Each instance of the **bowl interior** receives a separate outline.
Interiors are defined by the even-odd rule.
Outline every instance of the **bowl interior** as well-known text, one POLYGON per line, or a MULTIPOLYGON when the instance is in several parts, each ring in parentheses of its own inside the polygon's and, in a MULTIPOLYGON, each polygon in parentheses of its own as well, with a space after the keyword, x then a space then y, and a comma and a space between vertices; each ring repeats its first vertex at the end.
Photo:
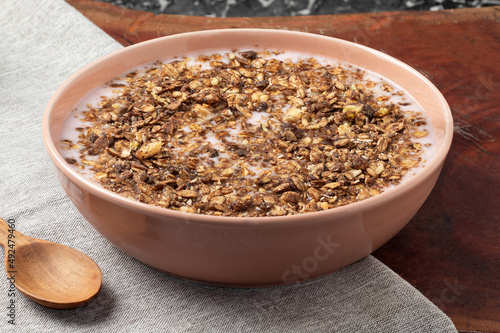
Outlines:
MULTIPOLYGON (((417 71, 409 66, 385 54, 363 46, 335 38, 296 32, 258 29, 234 29, 232 30, 215 30, 175 35, 156 39, 122 49, 100 59, 83 68, 67 80, 55 93, 47 107, 43 122, 44 138, 48 152, 58 169, 73 181, 89 187, 89 184, 66 164, 60 154, 59 139, 65 119, 80 99, 102 84, 135 67, 166 58, 197 52, 205 52, 235 49, 240 51, 252 49, 261 49, 304 52, 313 55, 326 56, 353 64, 375 72, 393 81, 410 94, 423 107, 434 128, 436 154, 432 161, 414 177, 396 188, 408 187, 419 178, 440 168, 450 146, 453 126, 450 110, 443 96, 433 84, 417 71)), ((369 201, 385 195, 391 190, 361 202, 369 201)), ((108 197, 118 197, 106 190, 108 197)), ((342 210, 346 206, 337 208, 342 210)))

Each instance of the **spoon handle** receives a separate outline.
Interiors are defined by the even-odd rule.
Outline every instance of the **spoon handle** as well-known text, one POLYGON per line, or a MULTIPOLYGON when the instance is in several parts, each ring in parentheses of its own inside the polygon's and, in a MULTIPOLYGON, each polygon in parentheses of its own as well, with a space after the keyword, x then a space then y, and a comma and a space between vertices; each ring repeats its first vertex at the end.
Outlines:
POLYGON ((1 244, 4 249, 7 249, 10 244, 15 244, 19 242, 22 242, 23 238, 24 235, 23 235, 15 230, 15 223, 10 220, 6 221, 1 218, 0 219, 0 246, 1 244))

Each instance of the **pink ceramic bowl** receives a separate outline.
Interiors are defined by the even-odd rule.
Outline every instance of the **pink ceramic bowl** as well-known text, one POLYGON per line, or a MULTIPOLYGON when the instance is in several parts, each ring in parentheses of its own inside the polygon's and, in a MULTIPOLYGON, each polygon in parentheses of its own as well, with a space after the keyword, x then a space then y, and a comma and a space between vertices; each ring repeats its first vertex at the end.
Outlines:
POLYGON ((443 96, 433 84, 411 67, 387 55, 369 48, 339 39, 297 32, 253 29, 234 29, 187 33, 160 38, 125 48, 102 58, 83 68, 68 79, 56 92, 46 108, 43 120, 43 136, 47 150, 56 168, 60 182, 72 202, 97 231, 122 250, 146 264, 169 274, 187 279, 215 285, 248 287, 287 284, 319 277, 335 271, 369 255, 403 228, 422 205, 435 184, 452 141, 453 126, 451 112, 443 96), (59 140, 64 120, 78 101, 96 87, 138 65, 177 55, 193 52, 234 48, 243 49, 256 48, 301 51, 340 59, 374 71, 396 82, 419 102, 430 118, 435 132, 436 157, 415 176, 403 183, 375 197, 363 201, 321 212, 282 217, 240 218, 206 216, 172 211, 130 200, 103 189, 79 175, 61 158, 59 140))

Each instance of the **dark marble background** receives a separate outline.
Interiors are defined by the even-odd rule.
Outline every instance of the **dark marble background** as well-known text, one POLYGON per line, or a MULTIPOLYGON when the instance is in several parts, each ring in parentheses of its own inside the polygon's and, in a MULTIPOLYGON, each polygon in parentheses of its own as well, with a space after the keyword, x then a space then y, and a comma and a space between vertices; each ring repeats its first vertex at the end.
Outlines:
POLYGON ((438 10, 454 8, 481 7, 487 6, 500 5, 500 0, 372 0, 99 0, 128 8, 152 12, 156 14, 176 14, 198 16, 225 17, 278 16, 313 15, 335 14, 365 12, 408 10, 438 10))

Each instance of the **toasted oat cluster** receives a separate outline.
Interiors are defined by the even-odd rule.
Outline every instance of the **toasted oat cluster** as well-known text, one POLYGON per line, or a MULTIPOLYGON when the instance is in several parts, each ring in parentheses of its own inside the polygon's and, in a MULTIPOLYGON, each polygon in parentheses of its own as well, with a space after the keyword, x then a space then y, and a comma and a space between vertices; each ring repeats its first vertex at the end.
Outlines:
POLYGON ((401 111, 400 106, 389 101, 390 95, 402 95, 387 84, 382 85, 383 94, 373 92, 376 82, 365 79, 363 70, 354 67, 336 64, 326 64, 314 59, 280 60, 276 57, 280 52, 233 51, 223 54, 202 55, 196 59, 182 58, 166 63, 157 63, 143 70, 131 73, 110 83, 116 93, 114 97, 103 97, 98 107, 91 107, 83 113, 83 126, 77 129, 80 133, 78 143, 63 139, 63 149, 80 149, 80 160, 67 158, 67 162, 81 168, 89 168, 95 173, 94 179, 107 189, 142 202, 184 212, 223 216, 279 216, 320 211, 351 203, 377 195, 386 188, 399 182, 408 171, 421 163, 423 147, 416 139, 428 135, 421 127, 426 122, 421 114, 401 111))

